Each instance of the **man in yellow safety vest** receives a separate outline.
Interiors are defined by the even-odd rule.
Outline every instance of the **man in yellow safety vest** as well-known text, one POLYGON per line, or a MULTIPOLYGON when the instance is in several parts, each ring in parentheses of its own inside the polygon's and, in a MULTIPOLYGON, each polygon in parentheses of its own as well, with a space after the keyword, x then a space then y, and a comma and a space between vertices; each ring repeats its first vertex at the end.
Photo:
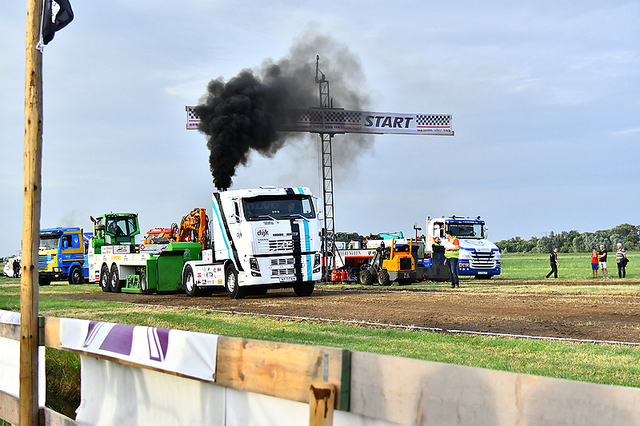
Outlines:
POLYGON ((459 252, 460 248, 459 241, 455 236, 454 237, 448 229, 445 234, 447 241, 445 244, 445 261, 444 263, 448 265, 449 270, 451 279, 451 288, 458 288, 459 286, 458 266, 459 258, 459 252))

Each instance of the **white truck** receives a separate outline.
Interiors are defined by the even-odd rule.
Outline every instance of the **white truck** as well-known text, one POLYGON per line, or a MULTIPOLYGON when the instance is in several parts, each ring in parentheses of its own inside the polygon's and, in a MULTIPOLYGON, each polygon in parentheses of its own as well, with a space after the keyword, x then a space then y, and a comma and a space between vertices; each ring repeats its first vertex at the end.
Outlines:
MULTIPOLYGON (((484 220, 479 216, 475 218, 453 216, 437 218, 426 217, 427 236, 425 250, 425 257, 431 257, 431 271, 435 272, 437 268, 448 273, 447 267, 439 268, 439 256, 434 252, 433 245, 434 237, 439 237, 443 242, 446 229, 458 238, 460 244, 459 261, 459 275, 475 276, 477 278, 484 278, 489 279, 495 275, 499 275, 501 271, 501 255, 497 246, 487 239, 487 234, 484 220)), ((443 278, 439 273, 433 278, 443 278)))
POLYGON ((270 288, 293 288, 298 296, 307 296, 312 294, 316 282, 321 279, 321 243, 319 218, 314 206, 313 196, 307 187, 288 188, 262 187, 257 189, 246 189, 215 192, 212 197, 213 212, 211 225, 213 249, 203 250, 201 259, 186 261, 183 268, 182 280, 186 293, 190 296, 197 296, 221 287, 225 289, 231 299, 240 299, 249 294, 264 294, 270 288))

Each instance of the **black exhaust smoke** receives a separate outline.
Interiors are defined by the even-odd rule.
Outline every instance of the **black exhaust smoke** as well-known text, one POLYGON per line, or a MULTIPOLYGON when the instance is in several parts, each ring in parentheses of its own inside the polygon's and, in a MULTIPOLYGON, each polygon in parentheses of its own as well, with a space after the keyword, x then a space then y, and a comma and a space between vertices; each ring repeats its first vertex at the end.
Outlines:
MULTIPOLYGON (((230 188, 238 164, 246 165, 253 150, 267 157, 271 157, 289 140, 299 138, 300 134, 277 131, 287 126, 288 111, 319 106, 319 89, 315 81, 316 54, 320 55, 322 68, 331 85, 331 95, 340 100, 341 108, 363 110, 368 99, 355 89, 364 81, 358 60, 349 52, 347 47, 328 37, 311 34, 306 34, 303 39, 292 47, 287 57, 275 62, 266 59, 258 71, 245 69, 226 83, 221 77, 209 82, 203 104, 196 106, 195 112, 201 120, 198 129, 207 135, 207 145, 210 151, 209 161, 215 187, 220 191, 230 188)), ((351 157, 360 150, 372 146, 372 137, 365 135, 351 135, 344 155, 337 156, 339 164, 341 158, 351 157)))

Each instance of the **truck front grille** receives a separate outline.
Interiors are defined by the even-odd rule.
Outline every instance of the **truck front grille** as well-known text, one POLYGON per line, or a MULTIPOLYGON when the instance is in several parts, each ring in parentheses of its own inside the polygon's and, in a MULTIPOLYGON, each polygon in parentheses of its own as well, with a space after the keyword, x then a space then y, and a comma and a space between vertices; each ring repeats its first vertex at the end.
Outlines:
POLYGON ((270 239, 258 243, 258 250, 263 253, 285 252, 293 250, 293 241, 289 239, 290 240, 280 239, 270 239))
POLYGON ((496 258, 495 252, 473 252, 471 256, 470 264, 471 268, 479 270, 487 270, 492 269, 496 267, 495 256, 496 258))
POLYGON ((294 259, 292 258, 283 258, 271 259, 271 276, 280 276, 291 275, 295 273, 294 263, 294 259))
POLYGON ((39 263, 38 261, 39 269, 40 271, 44 270, 47 266, 48 262, 48 255, 44 254, 45 255, 39 255, 39 263))
POLYGON ((401 258, 400 261, 400 269, 403 270, 410 270, 412 269, 411 258, 401 258))

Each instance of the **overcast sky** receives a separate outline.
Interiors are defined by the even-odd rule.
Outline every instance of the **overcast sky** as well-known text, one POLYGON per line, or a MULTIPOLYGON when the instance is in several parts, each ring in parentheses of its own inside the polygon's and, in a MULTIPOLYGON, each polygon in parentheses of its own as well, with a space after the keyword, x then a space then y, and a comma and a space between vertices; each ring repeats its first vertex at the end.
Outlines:
MULTIPOLYGON (((292 47, 322 37, 316 51, 309 53, 308 62, 314 70, 316 53, 330 85, 335 107, 348 106, 346 86, 367 97, 368 111, 452 114, 455 136, 377 135, 366 147, 351 151, 356 142, 351 135, 335 136, 334 198, 336 231, 371 233, 401 231, 412 236, 414 223, 423 228, 426 216, 450 215, 483 216, 494 241, 519 236, 526 239, 571 229, 591 232, 625 223, 640 224, 640 176, 640 5, 639 1, 528 2, 496 1, 405 2, 371 1, 267 1, 113 1, 106 3, 71 0, 76 18, 44 49, 44 117, 41 227, 92 226, 89 217, 111 211, 140 213, 141 228, 167 227, 198 206, 211 210, 212 183, 205 134, 185 130, 185 105, 198 104, 211 78, 231 79, 246 67, 257 71, 265 60, 279 61, 290 56, 292 47), (355 74, 338 60, 342 51, 351 58, 355 74)), ((0 132, 1 162, 0 257, 20 251, 23 190, 25 44, 26 1, 5 3, 0 18, 0 132)), ((286 145, 271 158, 252 155, 247 165, 238 167, 231 189, 264 185, 309 186, 322 201, 318 136, 309 136, 286 145)), ((313 72, 309 74, 309 86, 315 85, 313 72)))

